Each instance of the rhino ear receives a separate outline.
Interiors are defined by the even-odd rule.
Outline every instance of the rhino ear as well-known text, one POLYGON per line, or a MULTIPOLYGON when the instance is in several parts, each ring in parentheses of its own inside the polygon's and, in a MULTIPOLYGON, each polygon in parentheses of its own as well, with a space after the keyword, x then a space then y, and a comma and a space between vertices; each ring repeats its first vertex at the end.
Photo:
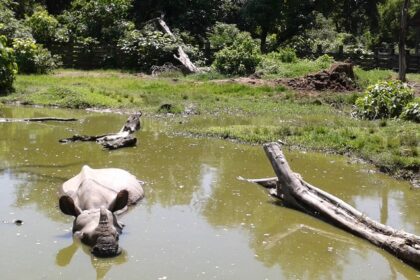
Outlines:
POLYGON ((61 210, 64 214, 71 215, 77 217, 79 214, 80 216, 81 211, 74 203, 74 201, 70 196, 64 195, 60 197, 59 202, 59 206, 61 210))
POLYGON ((128 191, 126 190, 121 190, 117 195, 115 199, 111 203, 108 209, 109 210, 112 212, 114 212, 122 209, 127 205, 128 201, 128 191))

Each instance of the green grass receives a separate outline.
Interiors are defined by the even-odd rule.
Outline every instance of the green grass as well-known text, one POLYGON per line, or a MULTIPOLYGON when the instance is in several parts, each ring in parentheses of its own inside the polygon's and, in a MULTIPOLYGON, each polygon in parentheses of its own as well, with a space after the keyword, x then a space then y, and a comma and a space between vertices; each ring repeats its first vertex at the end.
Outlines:
POLYGON ((354 70, 355 74, 357 78, 357 82, 362 89, 366 88, 370 85, 378 82, 384 80, 388 80, 392 79, 396 77, 396 73, 390 70, 382 70, 378 69, 370 70, 364 70, 359 67, 355 67, 354 70))
MULTIPOLYGON (((94 107, 138 109, 151 116, 157 113, 176 113, 168 132, 184 132, 199 135, 234 139, 251 143, 261 143, 281 139, 291 146, 300 146, 310 149, 357 155, 394 174, 400 172, 406 174, 419 172, 419 154, 420 130, 418 124, 401 120, 375 121, 358 120, 350 117, 351 105, 360 93, 325 93, 315 96, 303 96, 298 92, 290 91, 281 86, 254 86, 225 81, 221 82, 212 80, 213 74, 182 77, 155 78, 114 71, 88 71, 60 70, 51 75, 19 75, 15 83, 16 93, 0 98, 2 102, 18 101, 24 103, 76 108, 94 107), (187 106, 193 106, 200 115, 191 117, 187 119, 179 115, 187 106), (162 104, 171 104, 168 109, 161 109, 162 104)), ((367 83, 389 77, 393 73, 381 70, 365 71, 355 68, 359 78, 367 83)), ((420 79, 420 75, 409 75, 410 79, 420 79)))
POLYGON ((183 79, 140 77, 126 73, 114 71, 83 71, 61 70, 52 75, 19 75, 15 83, 16 92, 1 99, 6 102, 22 102, 26 104, 52 105, 70 108, 102 107, 113 108, 132 108, 141 107, 146 111, 157 111, 162 104, 170 103, 183 108, 186 104, 195 103, 205 111, 217 110, 219 103, 228 102, 237 97, 244 99, 253 99, 268 95, 275 95, 285 91, 283 87, 271 87, 267 86, 257 87, 234 83, 222 83, 198 81, 187 78, 183 79))
POLYGON ((293 63, 285 63, 280 61, 276 59, 273 59, 267 56, 263 58, 262 62, 261 62, 256 71, 262 73, 264 76, 264 78, 294 78, 303 76, 310 73, 315 73, 325 69, 329 69, 330 63, 316 60, 300 59, 293 63))

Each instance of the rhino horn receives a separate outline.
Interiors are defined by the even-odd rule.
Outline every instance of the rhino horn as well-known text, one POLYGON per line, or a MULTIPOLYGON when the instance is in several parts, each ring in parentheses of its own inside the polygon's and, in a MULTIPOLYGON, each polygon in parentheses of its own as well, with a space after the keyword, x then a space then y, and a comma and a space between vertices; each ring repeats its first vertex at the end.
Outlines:
POLYGON ((106 209, 103 207, 101 207, 100 210, 100 215, 99 224, 101 225, 105 225, 103 224, 107 225, 108 223, 108 215, 106 209))

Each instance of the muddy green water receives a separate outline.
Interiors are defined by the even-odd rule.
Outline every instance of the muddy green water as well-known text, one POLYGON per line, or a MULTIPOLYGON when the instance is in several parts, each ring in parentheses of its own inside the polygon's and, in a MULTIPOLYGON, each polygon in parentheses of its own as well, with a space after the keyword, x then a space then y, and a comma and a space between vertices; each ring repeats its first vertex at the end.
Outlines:
MULTIPOLYGON (((420 279, 420 273, 379 248, 330 225, 298 212, 276 205, 264 190, 254 185, 236 180, 236 176, 253 177, 273 176, 273 172, 261 147, 239 144, 216 140, 170 137, 160 131, 169 125, 163 121, 143 119, 143 129, 138 134, 139 146, 109 152, 94 143, 59 144, 57 140, 75 134, 95 134, 118 131, 127 116, 60 110, 28 108, 0 108, 0 117, 29 117, 52 116, 65 117, 76 116, 81 120, 74 123, 0 123, 0 228, 2 243, 0 254, 1 279, 248 279, 420 279), (120 218, 126 226, 119 242, 124 254, 112 259, 97 259, 91 256, 88 248, 71 237, 72 218, 61 214, 57 206, 57 190, 64 181, 77 173, 84 163, 96 168, 115 167, 127 169, 145 182, 146 199, 120 218), (16 219, 24 220, 23 225, 17 226, 10 222, 16 219)), ((343 199, 380 222, 420 235, 420 192, 410 189, 409 184, 369 171, 374 168, 368 165, 350 164, 347 158, 311 153, 289 152, 287 156, 294 170, 300 173, 308 181, 343 199)))

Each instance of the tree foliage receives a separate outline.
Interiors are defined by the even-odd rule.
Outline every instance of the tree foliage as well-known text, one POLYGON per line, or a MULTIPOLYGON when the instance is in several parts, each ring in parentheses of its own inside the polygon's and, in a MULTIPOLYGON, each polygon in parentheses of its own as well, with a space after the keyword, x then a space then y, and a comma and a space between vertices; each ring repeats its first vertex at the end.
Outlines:
POLYGON ((6 46, 7 40, 5 36, 0 36, 0 93, 9 92, 12 87, 13 82, 17 73, 17 65, 15 61, 14 53, 13 49, 6 46))
MULTIPOLYGON (((216 58, 215 53, 225 49, 223 53, 237 55, 229 45, 241 32, 248 32, 257 43, 262 53, 269 53, 285 47, 294 48, 298 56, 309 50, 314 51, 317 45, 321 45, 325 51, 337 51, 339 45, 347 45, 349 50, 359 53, 368 53, 382 42, 393 43, 397 42, 402 0, 233 0, 41 0, 0 0, 0 34, 9 38, 8 44, 9 48, 13 39, 33 39, 48 49, 55 42, 83 44, 88 51, 97 45, 112 50, 120 47, 129 57, 136 56, 136 68, 143 69, 145 65, 160 63, 164 59, 172 59, 172 53, 168 50, 173 48, 174 43, 163 36, 157 34, 161 31, 157 28, 152 33, 144 31, 154 18, 164 15, 165 20, 177 36, 177 43, 182 42, 191 54, 200 56, 205 53, 207 62, 211 63, 216 58), (157 45, 161 49, 157 51, 153 50, 157 45), (157 58, 158 52, 162 59, 157 58)), ((408 47, 412 49, 419 38, 411 20, 420 18, 420 1, 413 1, 409 13, 408 47)), ((109 56, 116 56, 110 52, 109 56)), ((219 54, 219 63, 222 56, 219 54)))

